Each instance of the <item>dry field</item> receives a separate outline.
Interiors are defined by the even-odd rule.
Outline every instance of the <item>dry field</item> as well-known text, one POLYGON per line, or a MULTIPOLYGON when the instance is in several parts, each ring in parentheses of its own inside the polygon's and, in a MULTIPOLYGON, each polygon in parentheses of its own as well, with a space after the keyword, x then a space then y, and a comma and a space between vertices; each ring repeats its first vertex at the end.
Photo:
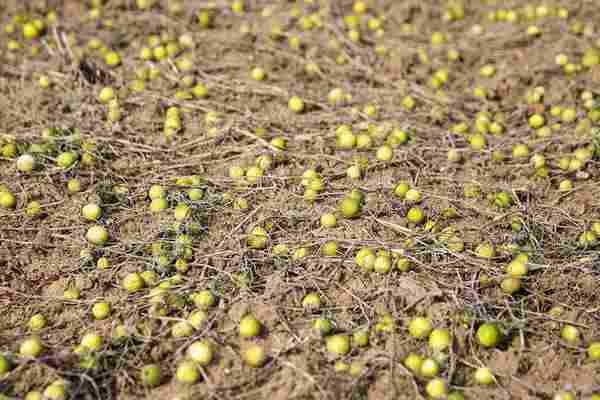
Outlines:
POLYGON ((377 0, 217 1, 181 0, 1 0, 0 13, 0 399, 426 399, 600 399, 600 12, 595 1, 377 0))

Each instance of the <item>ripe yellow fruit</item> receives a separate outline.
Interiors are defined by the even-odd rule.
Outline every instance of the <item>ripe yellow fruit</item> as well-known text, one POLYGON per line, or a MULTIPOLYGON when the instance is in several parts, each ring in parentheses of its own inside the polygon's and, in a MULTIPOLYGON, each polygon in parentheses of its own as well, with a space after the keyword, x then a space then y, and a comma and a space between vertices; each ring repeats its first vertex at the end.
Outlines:
POLYGON ((28 357, 36 358, 44 351, 44 347, 41 340, 38 336, 32 336, 21 343, 19 349, 19 353, 21 356, 28 357))
POLYGON ((99 219, 102 214, 102 211, 100 207, 96 204, 91 203, 86 205, 82 208, 82 216, 86 219, 91 221, 95 221, 99 219))
POLYGON ((262 326, 259 320, 251 315, 247 315, 240 320, 239 329, 239 333, 241 337, 248 338, 255 337, 261 334, 262 326))
POLYGON ((433 399, 443 399, 447 398, 448 392, 447 388, 447 384, 442 378, 436 378, 429 381, 426 386, 426 391, 429 397, 433 399))
POLYGON ((122 286, 129 292, 132 293, 136 292, 140 290, 145 286, 145 282, 139 273, 130 273, 126 275, 122 282, 122 286))
POLYGON ((212 361, 214 353, 212 347, 210 343, 206 341, 198 341, 193 343, 188 347, 187 352, 187 356, 192 360, 198 363, 199 365, 204 366, 208 365, 212 361))
POLYGON ((446 349, 451 346, 452 342, 452 337, 450 333, 447 329, 434 329, 429 336, 429 347, 434 351, 442 351, 446 349))
POLYGON ((495 378, 490 368, 484 367, 479 367, 481 368, 477 368, 474 374, 474 379, 478 384, 485 385, 489 385, 495 382, 495 378))
POLYGON ((112 100, 116 98, 115 90, 111 87, 104 87, 100 92, 98 96, 99 100, 103 103, 106 104, 110 102, 112 100))
POLYGON ((109 51, 104 55, 105 63, 109 66, 117 66, 121 64, 121 58, 120 56, 117 52, 113 51, 109 51))
POLYGON ((261 81, 265 80, 266 76, 266 72, 262 68, 258 67, 254 67, 256 68, 252 69, 251 74, 252 78, 257 81, 261 81))
POLYGON ((337 355, 344 355, 350 352, 350 338, 345 335, 334 335, 327 338, 326 343, 327 350, 331 353, 337 355))
POLYGON ((432 325, 430 321, 426 318, 422 317, 416 317, 409 323, 408 330, 411 336, 419 339, 427 337, 430 333, 432 329, 432 325))
POLYGON ((305 106, 304 102, 301 98, 297 96, 292 96, 294 97, 291 97, 288 103, 288 105, 289 109, 296 113, 300 113, 304 111, 305 106))
POLYGON ((263 366, 267 359, 267 355, 265 349, 261 346, 257 344, 253 344, 248 347, 243 353, 244 360, 249 366, 254 367, 258 367, 263 366))
POLYGON ((28 22, 23 25, 22 29, 23 37, 27 39, 34 39, 39 37, 40 35, 40 31, 36 25, 32 22, 28 22))
POLYGON ((192 384, 197 382, 200 378, 200 373, 198 367, 195 362, 191 361, 184 361, 179 364, 176 370, 175 376, 178 381, 185 384, 192 384))
POLYGON ((23 154, 17 159, 16 164, 17 169, 21 172, 28 173, 33 171, 34 169, 36 164, 35 159, 32 155, 28 154, 23 154))
POLYGON ((103 345, 104 341, 103 337, 98 334, 93 332, 89 332, 84 335, 81 339, 80 343, 84 348, 92 351, 96 351, 101 349, 103 345))
POLYGON ((103 226, 99 225, 94 225, 88 229, 86 235, 86 239, 91 243, 99 246, 103 245, 107 242, 109 238, 108 231, 103 226))

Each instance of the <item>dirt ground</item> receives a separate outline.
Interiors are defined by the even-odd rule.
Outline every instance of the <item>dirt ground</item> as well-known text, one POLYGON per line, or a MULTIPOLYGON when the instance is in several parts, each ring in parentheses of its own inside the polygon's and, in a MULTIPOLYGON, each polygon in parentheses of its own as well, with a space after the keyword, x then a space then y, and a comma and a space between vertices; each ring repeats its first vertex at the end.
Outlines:
POLYGON ((440 377, 467 399, 550 399, 561 390, 571 391, 581 400, 600 392, 600 361, 588 357, 587 345, 600 339, 600 238, 600 144, 599 115, 600 65, 583 57, 600 51, 599 10, 592 0, 524 4, 520 1, 366 0, 367 10, 362 15, 351 0, 245 1, 243 14, 234 12, 230 1, 160 0, 147 10, 139 10, 134 0, 3 0, 0 5, 0 184, 17 198, 14 208, 0 208, 0 353, 10 360, 11 370, 0 376, 0 398, 22 398, 62 378, 68 382, 66 398, 97 399, 425 399, 427 379, 408 370, 402 362, 411 352, 441 360, 440 377), (212 341, 216 357, 194 385, 179 383, 174 374, 190 342, 201 339, 212 341), (339 335, 369 328, 369 344, 338 357, 327 352, 326 340, 311 327, 316 318, 328 318, 339 335), (441 355, 408 334, 408 323, 416 316, 426 316, 434 327, 450 330, 453 346, 441 355), (204 323, 189 336, 173 338, 170 328, 197 308, 189 295, 209 289, 217 299, 204 323), (410 260, 409 271, 364 272, 354 258, 363 246, 410 260), (159 302, 153 301, 154 288, 128 294, 121 282, 128 273, 154 271, 166 289, 159 302), (521 252, 529 256, 520 291, 508 295, 502 288, 506 265, 521 252), (477 344, 474 332, 482 322, 496 322, 505 335, 500 346, 489 350, 477 344), (372 147, 344 149, 336 144, 336 130, 343 124, 372 139, 372 147), (351 189, 359 189, 366 195, 359 218, 343 218, 337 207, 351 189), (254 167, 259 155, 272 162, 256 182, 231 177, 231 167, 254 167), (255 342, 266 348, 268 359, 260 369, 245 365, 241 354, 255 342), (240 339, 237 325, 250 312, 264 325, 260 337, 240 339), (103 349, 82 355, 74 351, 84 333, 97 332, 104 337, 103 349), (46 351, 36 359, 19 356, 19 345, 33 334, 40 336, 46 351), (179 47, 162 60, 140 58, 143 47, 153 48, 151 34, 161 44, 179 47), (148 189, 158 184, 167 189, 167 210, 151 213, 148 189), (150 388, 140 383, 140 369, 147 364, 161 365, 161 384, 150 388), (308 201, 301 174, 316 169, 325 186, 308 201), (114 87, 121 117, 111 121, 109 107, 97 98, 103 87, 114 87), (85 231, 95 223, 107 228, 109 239, 103 247, 88 243, 85 231), (180 111, 181 127, 171 136, 165 134, 166 110, 175 105, 180 111), (393 194, 400 180, 421 192, 422 200, 412 203, 393 194), (473 380, 474 369, 483 365, 492 369, 496 383, 482 386, 473 380), (46 23, 36 39, 23 38, 23 25, 40 18, 46 23), (103 215, 94 223, 82 218, 81 208, 90 202, 100 205, 103 215), (265 248, 254 249, 247 244, 255 227, 266 229, 265 248), (78 153, 79 161, 67 169, 57 166, 57 157, 66 150, 78 153), (16 160, 23 154, 33 154, 37 165, 31 173, 18 170, 16 160), (100 321, 91 315, 94 303, 109 302, 111 315, 100 321), (409 222, 406 212, 416 205, 424 211, 427 223, 409 222), (48 325, 35 333, 27 325, 34 314, 44 314, 48 325), (579 328, 580 338, 570 343, 560 336, 565 324, 579 328), (534 130, 527 121, 535 112, 544 116, 547 131, 534 130), (390 161, 376 159, 377 148, 391 142, 394 156, 390 161), (308 310, 301 302, 311 292, 319 293, 322 305, 308 310), (326 229, 319 224, 323 213, 337 213, 337 226, 326 229), (304 100, 304 111, 295 114, 287 105, 293 95, 304 100), (494 246, 495 256, 485 259, 475 251, 482 243, 494 246), (119 66, 108 66, 103 55, 112 50, 122 57, 119 66), (174 210, 179 203, 189 205, 188 217, 178 223, 174 210), (567 74, 555 56, 566 54, 575 71, 567 74), (574 121, 552 111, 554 106, 576 110, 574 121), (323 246, 333 240, 339 245, 335 256, 323 256, 323 246), (348 95, 337 105, 328 100, 334 87, 348 95), (357 15, 359 40, 352 37, 349 15, 357 15), (352 165, 360 165, 361 179, 351 179, 345 172, 352 165), (198 83, 206 85, 208 96, 194 96, 191 89, 198 83), (496 203, 498 193, 505 192, 512 202, 503 208, 496 203), (341 361, 358 368, 356 373, 335 371, 341 361), (562 168, 563 160, 585 159, 578 168, 562 168), (487 140, 483 150, 472 146, 478 131, 487 140), (251 79, 255 66, 265 70, 266 80, 251 79), (79 288, 80 299, 65 299, 64 291, 79 288), (393 130, 407 132, 408 140, 394 142, 393 130), (78 178, 82 190, 69 192, 67 183, 78 178), (211 17, 208 28, 197 22, 202 11, 211 17), (514 153, 516 144, 528 145, 525 158, 514 153), (188 189, 201 189, 202 199, 191 200, 188 189), (436 31, 446 35, 442 44, 431 43, 436 31), (32 200, 41 203, 41 213, 29 212, 32 200), (496 67, 490 77, 480 72, 486 64, 496 67), (517 21, 506 21, 506 11, 516 11, 517 21), (545 156, 545 166, 535 165, 534 155, 545 156), (487 90, 485 98, 474 96, 475 87, 487 90), (288 245, 289 254, 277 254, 278 245, 288 245), (109 260, 107 269, 97 266, 101 256, 109 260), (460 154, 460 160, 450 160, 449 149, 460 154), (572 188, 559 190, 564 180, 571 180, 572 188), (467 132, 458 132, 458 123, 467 123, 467 132), (406 107, 407 95, 414 99, 414 108, 406 107), (448 18, 463 9, 465 18, 448 18), (489 132, 493 121, 502 131, 489 132), (282 150, 275 138, 286 139, 282 150))

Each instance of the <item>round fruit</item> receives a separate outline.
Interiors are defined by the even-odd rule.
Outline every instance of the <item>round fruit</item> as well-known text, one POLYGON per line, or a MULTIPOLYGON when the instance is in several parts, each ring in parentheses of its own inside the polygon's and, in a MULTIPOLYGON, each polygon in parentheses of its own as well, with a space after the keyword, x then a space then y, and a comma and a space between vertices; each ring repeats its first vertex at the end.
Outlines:
POLYGON ((161 378, 161 370, 159 364, 151 364, 143 367, 140 372, 140 380, 144 386, 156 386, 160 384, 161 378))
POLYGON ((37 331, 42 329, 46 327, 47 323, 47 321, 46 317, 42 314, 34 314, 30 319, 28 323, 28 325, 29 329, 33 331, 37 331))
POLYGON ((293 111, 296 113, 301 113, 304 109, 305 107, 304 102, 301 98, 297 96, 292 96, 294 97, 291 97, 288 103, 288 107, 293 111))
POLYGON ((11 365, 10 362, 7 357, 0 353, 0 377, 5 374, 11 369, 11 365))
POLYGON ((188 357, 192 360, 198 363, 199 365, 204 366, 209 365, 213 358, 213 351, 212 347, 210 343, 206 341, 198 341, 193 343, 188 347, 187 352, 188 357))
POLYGON ((136 292, 140 290, 145 286, 145 282, 139 273, 129 273, 123 278, 122 285, 128 292, 132 293, 136 292))
POLYGON ((419 374, 421 372, 421 368, 424 361, 423 357, 417 354, 413 353, 410 353, 404 360, 404 364, 409 370, 415 374, 419 374))
POLYGON ((429 347, 434 351, 442 351, 446 349, 451 346, 452 342, 452 337, 450 333, 447 329, 434 329, 429 336, 429 347))
POLYGON ((16 166, 19 171, 27 173, 32 171, 35 167, 35 159, 32 155, 28 154, 23 154, 18 158, 16 162, 16 166))
POLYGON ((481 367, 476 369, 474 376, 475 381, 479 384, 484 385, 489 385, 495 382, 495 378, 490 368, 485 367, 481 367))
POLYGON ((578 328, 572 325, 565 325, 561 331, 561 338, 567 342, 572 343, 578 343, 580 339, 580 332, 578 328))
POLYGON ((105 302, 101 302, 93 305, 92 310, 93 317, 97 320, 101 320, 106 319, 110 315, 111 309, 109 303, 105 302))
POLYGON ((105 244, 109 240, 108 231, 103 226, 99 225, 94 225, 88 229, 86 234, 86 238, 90 243, 101 246, 105 244))
POLYGON ((182 361, 178 366, 176 370, 175 376, 177 380, 182 383, 188 384, 192 384, 197 382, 200 378, 200 375, 197 364, 192 361, 182 361))
POLYGON ((96 333, 91 332, 86 334, 81 338, 80 345, 89 350, 96 351, 101 349, 103 344, 104 340, 102 336, 96 333))
POLYGON ((428 378, 432 378, 439 374, 440 367, 438 363, 438 362, 433 359, 429 358, 426 359, 421 363, 420 373, 423 377, 428 378))
POLYGON ((436 378, 429 381, 426 386, 426 391, 429 397, 436 399, 443 399, 447 397, 447 384, 442 378, 436 378))
POLYGON ((501 337, 501 333, 496 324, 492 323, 484 323, 478 328, 477 333, 477 339, 480 344, 485 347, 495 347, 499 342, 501 337))
POLYGON ((357 200, 349 197, 345 197, 341 202, 339 206, 340 211, 345 218, 353 218, 357 217, 361 209, 360 202, 357 200))
POLYGON ((408 328, 410 335, 414 337, 419 339, 427 337, 430 333, 432 329, 432 325, 430 321, 426 318, 422 317, 417 317, 410 321, 408 328))
POLYGON ((595 361, 600 360, 600 342, 593 342, 589 344, 587 351, 587 353, 590 359, 595 360, 595 361))
POLYGON ((327 338, 326 345, 328 351, 333 354, 338 355, 344 355, 350 352, 350 338, 345 335, 334 335, 327 338))
POLYGON ((265 364, 267 359, 267 355, 263 347, 257 344, 251 345, 244 351, 243 356, 244 361, 251 367, 259 367, 265 364))
POLYGON ((44 347, 40 338, 35 336, 29 338, 22 342, 19 348, 19 353, 21 356, 30 357, 34 358, 38 356, 44 351, 44 347))
POLYGON ((100 207, 96 204, 91 203, 86 205, 82 208, 82 214, 84 218, 91 221, 95 221, 99 219, 102 214, 102 211, 100 207))
POLYGON ((247 315, 240 320, 239 328, 239 332, 240 336, 246 338, 255 337, 260 335, 262 328, 261 323, 255 317, 251 315, 247 315))
POLYGON ((15 207, 16 205, 16 197, 11 193, 7 191, 0 191, 0 206, 3 208, 7 209, 11 209, 15 207))

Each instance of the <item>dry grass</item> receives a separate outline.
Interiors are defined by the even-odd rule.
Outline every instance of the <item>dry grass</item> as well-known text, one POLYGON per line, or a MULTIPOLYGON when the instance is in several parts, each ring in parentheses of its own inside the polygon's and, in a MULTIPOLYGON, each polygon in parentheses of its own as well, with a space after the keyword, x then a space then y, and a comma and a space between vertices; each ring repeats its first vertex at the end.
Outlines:
MULTIPOLYGON (((372 1, 375 10, 386 15, 382 39, 365 29, 362 44, 348 41, 342 19, 352 8, 351 1, 322 2, 324 28, 301 32, 289 11, 296 3, 252 1, 245 16, 236 16, 220 1, 212 29, 198 28, 194 16, 204 2, 183 1, 183 16, 169 15, 166 0, 149 12, 134 11, 134 1, 107 0, 102 19, 113 21, 114 29, 86 19, 79 1, 48 1, 62 17, 38 42, 40 54, 32 57, 20 35, 0 34, 0 131, 14 136, 20 154, 40 142, 43 128, 56 127, 62 132, 48 152, 37 156, 39 167, 32 175, 17 172, 13 158, 0 157, 0 180, 18 197, 15 210, 0 210, 0 351, 13 360, 14 369, 0 379, 0 393, 19 398, 61 377, 70 381, 71 398, 141 398, 289 399, 293 398, 408 399, 424 397, 424 380, 414 376, 400 363, 409 352, 428 354, 427 345, 408 336, 406 325, 414 315, 427 315, 436 327, 450 328, 455 340, 442 375, 468 398, 528 399, 549 398, 558 390, 572 387, 582 399, 599 390, 598 365, 586 359, 585 345, 599 338, 598 249, 578 246, 577 237, 600 217, 598 156, 577 173, 566 173, 557 167, 558 159, 593 141, 593 131, 575 133, 575 124, 564 124, 549 138, 537 138, 527 124, 527 115, 542 106, 525 104, 526 91, 543 84, 545 108, 557 104, 583 109, 579 93, 598 90, 598 67, 567 78, 553 59, 561 51, 576 60, 598 37, 572 34, 567 29, 575 20, 592 24, 599 15, 593 2, 567 2, 569 20, 550 17, 535 21, 544 34, 536 38, 526 35, 527 23, 488 22, 487 12, 523 3, 465 1, 466 19, 450 23, 441 21, 443 6, 433 1, 372 1), (169 304, 161 316, 149 304, 148 290, 129 296, 119 284, 126 273, 155 270, 164 281, 176 273, 172 262, 165 268, 151 250, 152 243, 165 243, 171 262, 177 257, 176 236, 190 231, 190 221, 173 230, 173 207, 181 201, 192 206, 192 221, 202 228, 193 237, 191 267, 170 292, 184 304, 169 304), (357 377, 334 372, 335 361, 310 326, 318 316, 334 320, 336 331, 350 333, 361 327, 374 327, 386 312, 398 323, 392 333, 371 332, 369 348, 354 348, 345 360, 363 362, 368 367, 357 377), (377 162, 374 150, 340 150, 335 147, 335 128, 350 123, 356 132, 397 127, 411 131, 411 141, 395 148, 392 162, 377 162), (138 54, 147 35, 191 33, 196 46, 186 51, 195 62, 192 70, 183 74, 172 59, 158 63, 140 61, 138 54), (217 360, 205 369, 200 383, 186 387, 171 379, 188 343, 206 337, 217 345, 217 360), (362 273, 354 261, 356 251, 362 246, 402 251, 414 264, 410 272, 362 273), (466 137, 450 132, 456 121, 472 122, 479 110, 502 116, 507 133, 488 137, 488 147, 482 151, 470 150, 466 137), (238 338, 237 323, 245 312, 253 312, 267 329, 256 341, 268 348, 269 362, 257 370, 244 366, 239 355, 250 341, 238 338), (171 338, 170 327, 195 309, 188 295, 207 288, 219 297, 207 323, 187 339, 171 338), (359 188, 368 195, 361 217, 326 230, 318 226, 321 213, 333 211, 350 188, 359 188), (405 220, 408 205, 392 195, 397 181, 406 180, 423 192, 422 208, 437 227, 428 231, 405 220), (506 264, 514 257, 507 244, 530 254, 530 271, 520 292, 510 297, 499 288, 506 264), (96 249, 84 241, 88 224, 80 216, 80 208, 91 201, 101 204, 111 242, 96 249), (17 357, 19 343, 30 334, 26 322, 36 312, 46 315, 50 325, 39 333, 49 350, 35 361, 17 357), (87 331, 98 331, 108 339, 94 369, 83 369, 72 349, 87 331), (230 166, 250 166, 263 154, 273 155, 274 165, 256 185, 241 185, 228 177, 230 166), (53 161, 61 150, 79 151, 85 142, 94 142, 95 166, 60 170, 53 161), (498 321, 508 338, 498 350, 484 350, 475 343, 473 333, 481 321, 498 321), (529 161, 510 158, 513 145, 526 142, 533 153, 544 153, 550 165, 550 177, 538 178, 529 161), (305 202, 299 177, 307 168, 318 168, 327 185, 315 203, 305 202), (96 96, 105 84, 117 88, 124 118, 111 124, 96 96), (177 100, 174 95, 183 75, 191 75, 208 87, 211 94, 205 99, 177 100), (159 216, 149 213, 147 191, 153 183, 168 187, 170 209, 159 216), (98 53, 85 48, 90 38, 98 38, 122 55, 123 65, 109 69, 98 53), (169 141, 162 134, 166 108, 173 105, 183 108, 183 130, 169 141), (191 202, 174 179, 192 175, 205 178, 203 200, 191 202), (146 90, 135 94, 128 89, 138 67, 153 65, 161 70, 161 78, 146 82, 146 90), (140 367, 158 362, 163 370, 163 384, 150 390, 138 383, 140 367), (304 46, 300 51, 268 36, 273 21, 280 21, 287 35, 299 35, 304 46), (255 226, 270 226, 267 250, 248 249, 246 235, 255 226), (489 388, 475 385, 472 378, 473 367, 490 365, 499 381, 489 388), (443 98, 427 85, 432 71, 449 67, 450 77, 443 98), (576 346, 562 342, 559 332, 565 322, 580 327, 584 340, 576 346), (465 242, 465 251, 452 251, 440 238, 441 229, 452 227, 465 242), (309 256, 299 260, 272 254, 273 245, 309 248, 309 256), (370 159, 363 180, 350 181, 344 171, 361 156, 370 159), (90 307, 99 300, 109 301, 114 311, 107 321, 93 321, 90 307), (348 105, 329 106, 326 95, 336 86, 353 95, 348 105), (324 307, 309 313, 300 304, 306 292, 320 293, 324 307), (473 252, 482 241, 494 244, 499 254, 485 261, 473 252), (512 194, 514 205, 499 209, 487 197, 501 191, 512 194), (291 95, 303 97, 309 110, 295 115, 286 106, 291 95), (328 240, 337 240, 341 249, 336 257, 321 257, 320 248, 328 240), (434 48, 428 43, 432 31, 448 32, 449 44, 434 48), (32 218, 24 212, 30 199, 42 202, 44 214, 32 218), (485 101, 471 96, 474 85, 484 85, 495 95, 485 101), (248 76, 253 66, 262 66, 269 78, 257 83, 248 76), (491 62, 499 70, 494 78, 479 77, 479 68, 491 62), (288 138, 288 149, 277 152, 269 142, 276 135, 288 138), (71 195, 65 186, 72 177, 80 178, 84 191, 71 195), (118 341, 109 340, 118 324, 128 327, 129 338, 118 341), (464 185, 477 183, 482 193, 478 198, 464 198, 464 185), (448 148, 458 148, 465 161, 453 164, 446 159, 448 148), (22 41, 25 49, 13 53, 5 49, 10 36, 22 41), (450 64, 444 55, 450 47, 461 50, 462 60, 450 64), (558 181, 572 177, 575 188, 567 193, 557 191, 558 181), (416 109, 408 111, 399 104, 407 93, 416 98, 416 109), (81 300, 63 300, 64 289, 79 287, 81 300), (53 86, 45 91, 36 84, 40 73, 49 76, 53 86), (310 77, 303 68, 309 61, 319 64, 320 73, 310 77), (378 116, 370 117, 361 110, 366 103, 377 104, 378 116), (112 267, 102 271, 95 266, 99 256, 107 256, 112 267), (220 122, 208 125, 204 116, 211 111, 220 112, 220 122), (247 199, 249 210, 235 209, 232 198, 247 199), (492 151, 502 151, 509 156, 503 163, 492 160, 492 151), (427 50, 432 63, 419 62, 419 49, 427 50), (469 30, 478 22, 485 30, 479 37, 469 30), (388 47, 385 57, 375 54, 375 44, 388 47), (547 312, 557 305, 565 310, 559 317, 547 312), (273 17, 260 16, 264 7, 272 7, 273 17), (348 64, 336 64, 339 53, 347 56, 348 64), (413 24, 414 32, 402 32, 403 23, 413 24), (519 233, 510 228, 515 220, 523 226, 519 233), (257 137, 255 128, 265 128, 267 136, 257 137), (252 33, 239 32, 245 22, 252 33)), ((17 12, 40 16, 33 2, 10 1, 0 4, 0 21, 6 25, 17 12)), ((303 12, 315 12, 318 6, 296 2, 303 12)))

